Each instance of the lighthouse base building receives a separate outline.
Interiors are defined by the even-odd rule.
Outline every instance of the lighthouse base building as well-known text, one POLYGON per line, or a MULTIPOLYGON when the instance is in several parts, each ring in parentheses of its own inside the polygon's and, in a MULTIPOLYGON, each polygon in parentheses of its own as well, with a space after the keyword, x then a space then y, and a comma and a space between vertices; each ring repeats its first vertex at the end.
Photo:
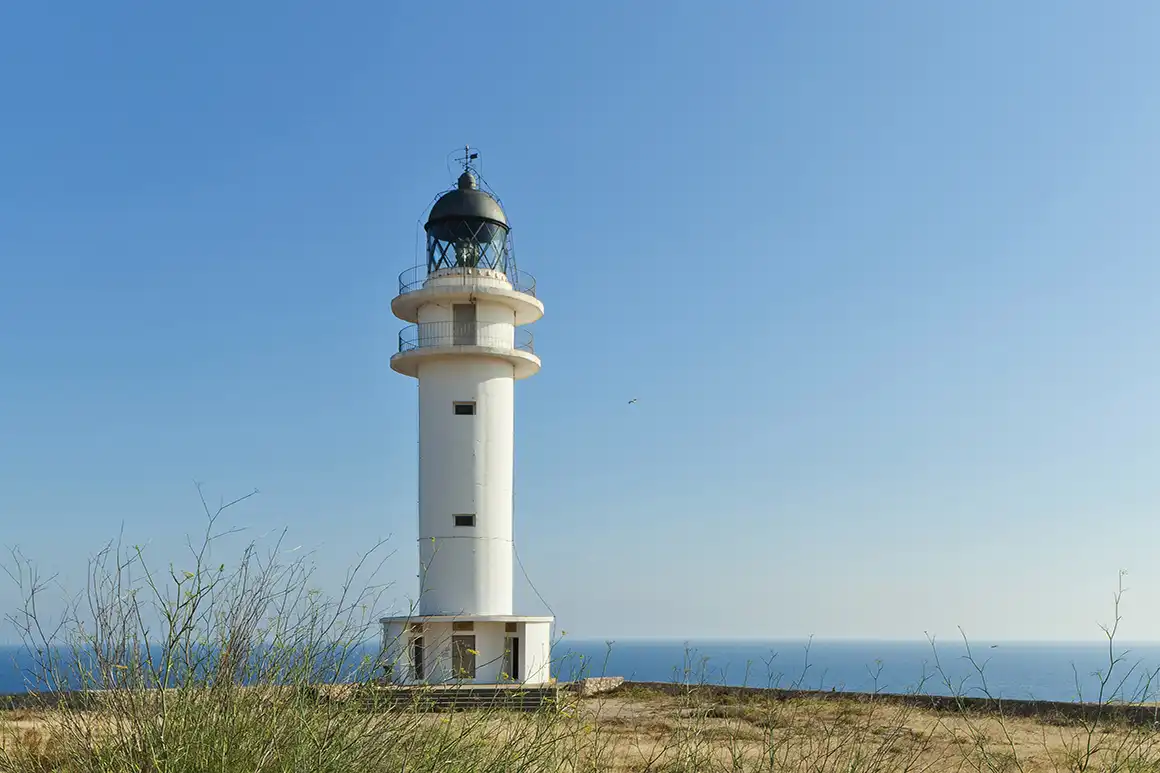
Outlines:
POLYGON ((423 616, 387 618, 383 621, 384 644, 394 681, 402 683, 444 684, 448 683, 541 685, 550 683, 550 640, 553 617, 503 616, 423 616))
POLYGON ((496 197, 480 188, 470 162, 475 156, 468 149, 457 185, 434 203, 426 221, 426 263, 403 273, 391 312, 410 325, 400 332, 398 350, 389 361, 394 371, 419 380, 419 598, 413 614, 383 618, 383 648, 390 680, 401 684, 442 683, 545 685, 550 682, 551 617, 513 615, 513 554, 514 382, 535 375, 541 367, 527 325, 541 318, 544 309, 532 278, 516 268, 507 218, 496 197))

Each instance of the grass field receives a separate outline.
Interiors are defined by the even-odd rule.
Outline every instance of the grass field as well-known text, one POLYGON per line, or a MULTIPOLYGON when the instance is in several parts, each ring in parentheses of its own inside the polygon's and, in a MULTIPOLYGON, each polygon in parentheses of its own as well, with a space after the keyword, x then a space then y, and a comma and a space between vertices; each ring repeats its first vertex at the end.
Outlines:
POLYGON ((13 771, 292 771, 518 771, 835 771, 1160 771, 1160 737, 1151 723, 1109 714, 1084 717, 1011 715, 999 705, 982 710, 948 703, 937 709, 890 697, 775 697, 758 691, 742 695, 700 688, 659 690, 630 684, 610 694, 582 699, 568 693, 559 708, 530 714, 491 710, 422 714, 403 710, 373 711, 344 700, 318 702, 317 696, 239 688, 230 695, 176 690, 165 707, 155 695, 152 705, 116 705, 95 709, 22 709, 5 712, 0 720, 1 768, 13 771))

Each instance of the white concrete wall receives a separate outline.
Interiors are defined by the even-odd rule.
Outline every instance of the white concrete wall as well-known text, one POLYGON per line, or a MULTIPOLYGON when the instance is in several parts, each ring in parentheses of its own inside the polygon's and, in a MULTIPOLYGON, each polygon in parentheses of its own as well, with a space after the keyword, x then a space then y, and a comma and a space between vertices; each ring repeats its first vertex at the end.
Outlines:
MULTIPOLYGON (((512 504, 514 441, 514 369, 509 362, 464 355, 425 362, 419 367, 419 493, 420 615, 454 614, 507 615, 512 614, 512 504), (455 416, 454 402, 475 401, 476 416, 455 416), (475 527, 455 527, 454 514, 476 514, 475 527)), ((503 316, 498 308, 510 318, 512 312, 497 305, 480 305, 476 316, 481 322, 503 316)), ((421 319, 450 319, 451 308, 432 305, 421 308, 421 319)), ((512 331, 511 321, 494 323, 512 331)))
POLYGON ((530 684, 542 684, 550 681, 550 644, 551 624, 547 622, 530 622, 520 624, 520 637, 522 650, 521 659, 523 671, 523 682, 530 684))
POLYGON ((460 288, 466 285, 471 286, 491 287, 501 289, 513 289, 509 279, 503 272, 492 269, 476 269, 460 267, 442 269, 428 276, 423 284, 423 288, 441 287, 460 288))
POLYGON ((512 308, 496 303, 476 302, 477 309, 476 314, 480 329, 481 345, 513 347, 515 330, 515 312, 512 308))
POLYGON ((504 678, 504 665, 505 633, 503 623, 476 623, 475 627, 477 657, 477 673, 473 682, 491 684, 512 681, 504 678))
POLYGON ((508 637, 517 636, 519 640, 522 681, 533 684, 549 682, 548 639, 550 626, 545 623, 519 623, 515 633, 507 632, 505 622, 474 622, 473 631, 455 631, 451 622, 424 623, 421 634, 400 623, 384 625, 384 658, 394 664, 393 680, 400 683, 414 683, 413 643, 416 636, 422 635, 424 646, 424 683, 437 684, 450 682, 488 684, 511 683, 518 675, 506 673, 505 651, 508 637), (453 635, 475 635, 476 673, 474 679, 461 679, 452 671, 452 639, 453 635))

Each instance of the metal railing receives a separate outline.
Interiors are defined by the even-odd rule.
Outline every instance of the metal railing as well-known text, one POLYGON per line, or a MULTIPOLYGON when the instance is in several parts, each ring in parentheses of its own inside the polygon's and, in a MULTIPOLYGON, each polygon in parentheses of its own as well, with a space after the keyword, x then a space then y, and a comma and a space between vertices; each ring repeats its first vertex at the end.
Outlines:
MULTIPOLYGON (((503 271, 495 269, 444 269, 438 275, 440 286, 449 286, 459 282, 465 285, 474 285, 485 282, 489 279, 497 279, 502 275, 511 285, 513 290, 533 296, 536 296, 536 281, 532 275, 514 268, 503 271)), ((429 277, 428 264, 423 264, 410 268, 399 275, 399 295, 422 289, 429 277)))
POLYGON ((398 352, 402 353, 430 347, 461 346, 480 346, 506 350, 519 350, 534 354, 534 338, 530 330, 499 323, 462 322, 440 321, 409 325, 400 331, 398 352))

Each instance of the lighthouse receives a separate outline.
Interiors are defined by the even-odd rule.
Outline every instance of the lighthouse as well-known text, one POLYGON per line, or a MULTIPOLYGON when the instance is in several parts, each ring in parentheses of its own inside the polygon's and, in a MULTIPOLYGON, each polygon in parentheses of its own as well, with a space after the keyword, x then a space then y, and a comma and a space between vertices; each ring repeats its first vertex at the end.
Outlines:
POLYGON ((508 218, 497 197, 483 187, 474 163, 479 154, 465 148, 459 180, 432 204, 425 223, 425 262, 401 274, 398 294, 391 302, 392 313, 409 325, 403 328, 389 366, 395 371, 418 381, 419 445, 418 518, 419 599, 409 615, 383 618, 383 645, 393 680, 404 683, 543 684, 550 681, 549 654, 552 617, 515 615, 513 609, 514 383, 538 373, 541 364, 527 326, 541 318, 544 310, 531 276, 517 269, 508 218))

